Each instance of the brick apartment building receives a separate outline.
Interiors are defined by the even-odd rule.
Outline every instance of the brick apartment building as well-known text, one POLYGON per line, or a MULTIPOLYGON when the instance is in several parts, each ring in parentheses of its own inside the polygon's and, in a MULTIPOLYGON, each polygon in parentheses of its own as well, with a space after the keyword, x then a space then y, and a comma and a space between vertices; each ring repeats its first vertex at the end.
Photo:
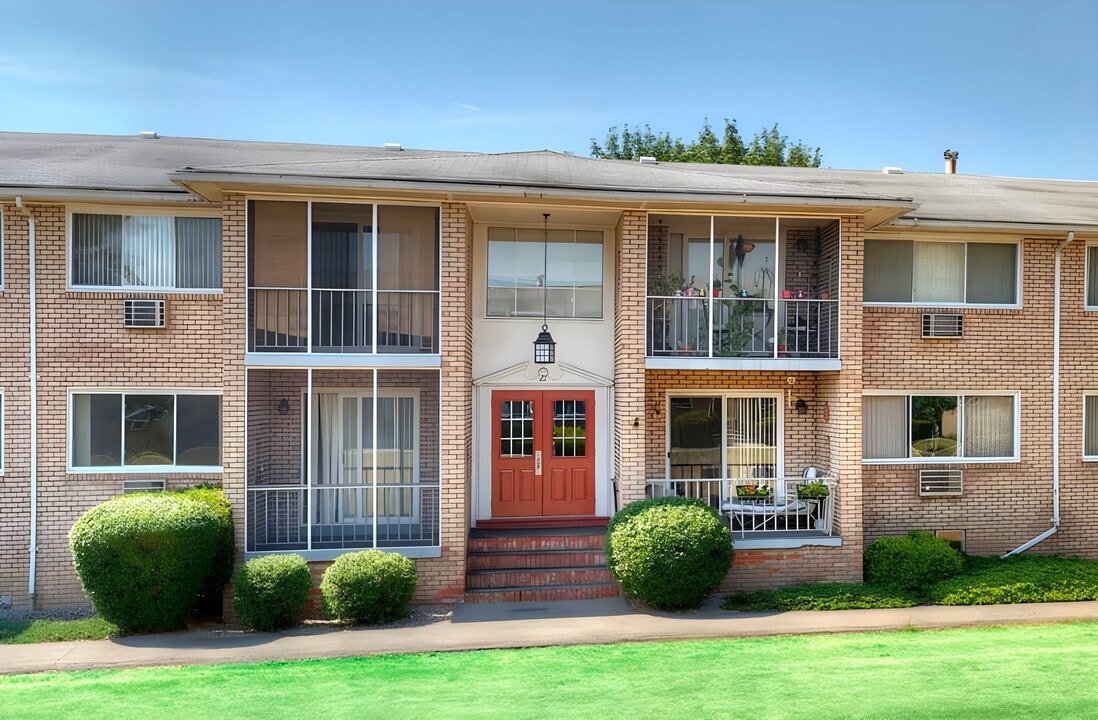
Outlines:
POLYGON ((0 603, 46 607, 84 603, 68 548, 67 531, 83 511, 126 490, 221 483, 234 506, 239 557, 297 551, 320 567, 343 551, 377 546, 417 558, 420 601, 570 597, 616 592, 598 567, 596 528, 622 504, 648 496, 687 494, 713 504, 729 522, 738 554, 724 589, 861 578, 861 549, 878 536, 923 528, 961 542, 972 554, 1004 553, 1021 548, 1098 557, 1098 538, 1089 513, 1098 457, 1098 377, 1090 350, 1098 332, 1098 184, 969 176, 934 174, 605 161, 549 152, 484 154, 166 138, 0 133, 2 474, 0 478, 0 603), (829 489, 823 497, 797 487, 806 471, 829 489), (501 560, 506 552, 538 547, 552 555, 501 560), (534 349, 543 329, 556 344, 534 349))

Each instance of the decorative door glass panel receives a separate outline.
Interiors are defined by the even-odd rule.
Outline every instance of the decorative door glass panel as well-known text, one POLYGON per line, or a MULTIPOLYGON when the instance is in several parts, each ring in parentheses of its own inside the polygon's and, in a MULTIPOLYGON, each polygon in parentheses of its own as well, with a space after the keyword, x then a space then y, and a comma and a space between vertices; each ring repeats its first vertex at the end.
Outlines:
POLYGON ((532 457, 534 440, 533 435, 534 410, 532 401, 524 400, 509 400, 501 402, 500 421, 500 455, 504 457, 532 457))
POLYGON ((555 400, 553 404, 553 457, 584 457, 586 453, 586 436, 587 422, 585 401, 577 400, 555 400))

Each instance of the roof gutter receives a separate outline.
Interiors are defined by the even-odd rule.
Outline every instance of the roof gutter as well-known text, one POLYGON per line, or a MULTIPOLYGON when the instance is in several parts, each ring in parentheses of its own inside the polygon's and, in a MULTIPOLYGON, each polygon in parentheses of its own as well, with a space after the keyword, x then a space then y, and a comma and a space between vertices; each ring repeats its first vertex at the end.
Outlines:
POLYGON ((0 186, 0 197, 21 197, 28 202, 64 202, 68 201, 79 202, 113 202, 131 204, 162 204, 166 203, 209 204, 208 202, 188 192, 174 191, 163 189, 144 191, 137 189, 115 190, 83 188, 62 188, 19 186, 0 186))
POLYGON ((1074 232, 1067 232, 1067 238, 1056 247, 1054 257, 1054 338, 1052 413, 1052 471, 1053 511, 1050 528, 1001 557, 1005 558, 1026 551, 1056 533, 1060 524, 1060 354, 1061 342, 1060 338, 1061 320, 1061 260, 1062 250, 1074 240, 1074 232))
MULTIPOLYGON (((901 217, 891 221, 888 225, 893 227, 936 229, 976 229, 994 231, 1010 231, 1046 233, 1050 235, 1054 234, 1058 237, 1068 230, 1069 226, 1061 224, 984 221, 957 219, 930 219, 901 217)), ((1098 233, 1098 225, 1087 225, 1071 224, 1072 232, 1079 232, 1083 234, 1098 233)), ((887 229, 887 225, 881 229, 887 229)))
POLYGON ((30 504, 28 598, 31 609, 36 609, 36 571, 38 508, 38 405, 37 364, 37 308, 36 285, 36 218, 29 208, 24 206, 22 196, 16 196, 15 201, 16 207, 27 217, 28 227, 28 275, 30 350, 29 364, 30 462, 30 504))

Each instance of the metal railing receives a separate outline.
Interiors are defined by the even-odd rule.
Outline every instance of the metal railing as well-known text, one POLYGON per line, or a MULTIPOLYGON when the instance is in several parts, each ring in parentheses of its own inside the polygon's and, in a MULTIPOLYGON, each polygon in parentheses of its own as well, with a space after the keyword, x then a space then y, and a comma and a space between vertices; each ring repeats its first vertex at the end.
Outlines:
POLYGON ((350 289, 312 289, 311 319, 308 298, 309 290, 301 288, 253 287, 249 289, 249 350, 255 352, 308 352, 311 344, 312 353, 389 353, 436 354, 440 352, 439 337, 440 292, 436 291, 381 291, 350 289))
POLYGON ((440 493, 438 484, 408 483, 400 484, 315 486, 291 485, 251 486, 247 488, 247 551, 356 549, 398 547, 438 547, 440 543, 440 493))
POLYGON ((839 309, 837 300, 796 299, 771 299, 728 297, 648 297, 646 347, 647 356, 784 358, 789 357, 838 358, 839 309))
POLYGON ((677 495, 701 500, 727 518, 733 536, 745 537, 748 533, 792 533, 809 536, 831 536, 835 530, 834 513, 839 488, 835 477, 810 478, 649 479, 646 483, 646 496, 652 498, 677 495), (825 495, 818 490, 819 484, 826 488, 825 495))

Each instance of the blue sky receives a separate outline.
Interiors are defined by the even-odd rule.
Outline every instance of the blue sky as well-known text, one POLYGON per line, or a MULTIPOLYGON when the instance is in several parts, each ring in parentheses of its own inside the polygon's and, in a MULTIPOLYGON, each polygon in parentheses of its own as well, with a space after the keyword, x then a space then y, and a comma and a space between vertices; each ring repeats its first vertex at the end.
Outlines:
POLYGON ((602 141, 609 126, 646 124, 690 140, 708 116, 716 127, 735 117, 745 138, 776 122, 786 135, 823 149, 824 166, 871 169, 894 164, 912 171, 942 171, 944 149, 957 149, 961 173, 1098 180, 1098 3, 1091 0, 810 0, 619 2, 552 0, 544 2, 343 2, 98 0, 73 2, 0 0, 5 25, 0 37, 0 130, 124 134, 153 129, 163 135, 366 145, 398 142, 408 147, 495 152, 548 149, 587 154, 592 136, 602 141))

